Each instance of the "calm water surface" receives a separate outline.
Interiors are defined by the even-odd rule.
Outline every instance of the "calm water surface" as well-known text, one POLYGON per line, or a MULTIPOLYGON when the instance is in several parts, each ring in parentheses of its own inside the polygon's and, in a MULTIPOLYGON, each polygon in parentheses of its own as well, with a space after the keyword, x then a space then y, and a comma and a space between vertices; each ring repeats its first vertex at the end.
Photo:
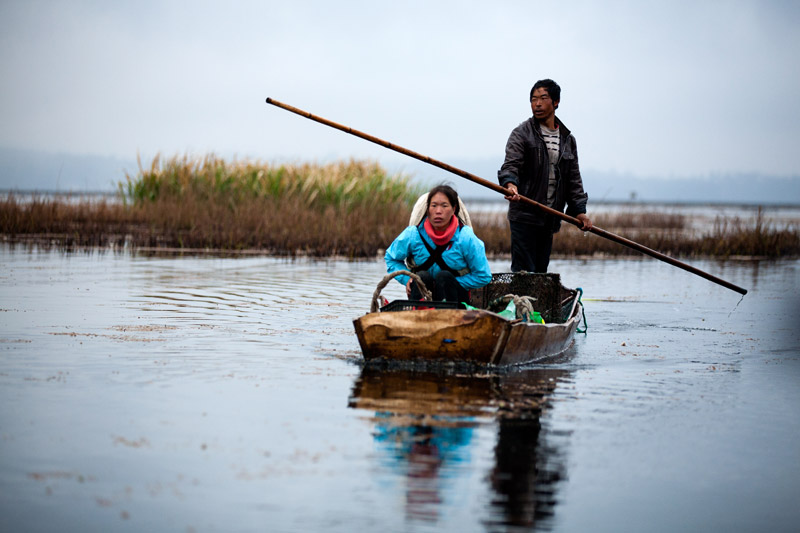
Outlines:
MULTIPOLYGON (((1 246, 0 257, 0 531, 530 531, 796 531, 800 517, 800 336, 797 331, 800 302, 800 263, 692 263, 751 291, 744 297, 655 260, 554 261, 551 270, 561 272, 565 286, 583 286, 589 332, 553 364, 482 374, 363 368, 351 321, 368 310, 371 294, 383 273, 382 262, 294 261, 271 258, 152 258, 99 252, 68 254, 1 246)), ((390 299, 402 296, 399 283, 383 291, 390 299)), ((493 271, 506 271, 508 262, 492 262, 493 271)))

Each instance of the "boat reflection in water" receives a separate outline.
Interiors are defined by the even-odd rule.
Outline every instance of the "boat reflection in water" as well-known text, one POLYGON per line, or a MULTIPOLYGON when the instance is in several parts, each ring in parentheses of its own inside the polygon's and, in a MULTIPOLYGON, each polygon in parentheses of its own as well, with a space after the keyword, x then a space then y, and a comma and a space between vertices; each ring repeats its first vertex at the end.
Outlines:
POLYGON ((365 366, 354 385, 348 406, 373 412, 374 436, 384 465, 403 476, 407 519, 434 523, 448 514, 462 514, 474 498, 474 484, 463 477, 477 478, 481 484, 488 484, 490 494, 482 515, 490 525, 532 526, 541 525, 553 516, 558 481, 565 478, 565 467, 558 449, 542 429, 540 418, 556 385, 570 374, 567 370, 542 368, 507 371, 499 374, 447 371, 392 369, 365 366), (485 468, 486 458, 472 457, 479 449, 478 427, 496 426, 496 441, 488 472, 475 470, 485 468))

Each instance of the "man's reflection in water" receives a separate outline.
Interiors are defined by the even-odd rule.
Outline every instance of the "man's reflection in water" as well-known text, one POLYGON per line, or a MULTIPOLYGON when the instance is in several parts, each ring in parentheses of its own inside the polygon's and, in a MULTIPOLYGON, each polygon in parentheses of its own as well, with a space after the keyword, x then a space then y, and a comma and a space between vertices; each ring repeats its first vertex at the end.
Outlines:
POLYGON ((500 418, 498 426, 498 442, 495 449, 495 466, 490 476, 491 484, 496 496, 492 503, 502 514, 498 521, 504 524, 523 526, 532 526, 537 521, 552 517, 555 503, 555 491, 554 484, 561 479, 561 470, 564 466, 559 464, 557 468, 546 464, 544 454, 543 445, 539 440, 541 426, 538 418, 524 419, 512 419, 500 418))
POLYGON ((552 369, 536 369, 498 374, 459 374, 442 372, 380 369, 365 367, 354 385, 349 406, 374 412, 375 436, 380 448, 386 452, 387 466, 402 472, 406 486, 406 514, 409 519, 436 522, 445 511, 460 512, 444 495, 467 490, 456 478, 470 471, 474 427, 497 420, 497 435, 493 467, 486 477, 493 495, 487 506, 490 524, 528 526, 552 516, 555 504, 555 483, 564 477, 564 468, 557 450, 545 445, 539 417, 558 381, 567 377, 568 371, 552 369))

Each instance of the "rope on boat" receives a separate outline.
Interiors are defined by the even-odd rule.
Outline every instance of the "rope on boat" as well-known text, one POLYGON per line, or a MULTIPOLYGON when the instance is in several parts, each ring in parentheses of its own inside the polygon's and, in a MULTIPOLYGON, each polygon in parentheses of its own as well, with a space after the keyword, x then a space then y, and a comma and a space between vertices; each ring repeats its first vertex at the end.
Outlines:
POLYGON ((386 275, 378 284, 376 289, 373 294, 370 310, 370 313, 378 312, 379 307, 378 298, 379 298, 381 290, 394 278, 400 275, 406 275, 412 278, 416 282, 424 301, 432 301, 432 294, 426 287, 424 283, 418 275, 406 270, 398 270, 386 275))
POLYGON ((575 288, 578 292, 578 303, 581 307, 582 318, 584 325, 584 329, 581 330, 579 326, 576 328, 576 332, 586 334, 588 330, 588 323, 586 322, 585 311, 584 305, 582 304, 581 299, 584 290, 580 287, 575 288))
POLYGON ((489 306, 491 308, 498 304, 506 304, 513 300, 516 310, 516 318, 521 318, 525 320, 530 320, 534 312, 533 302, 537 301, 537 298, 530 296, 520 296, 512 294, 508 294, 492 301, 489 306))

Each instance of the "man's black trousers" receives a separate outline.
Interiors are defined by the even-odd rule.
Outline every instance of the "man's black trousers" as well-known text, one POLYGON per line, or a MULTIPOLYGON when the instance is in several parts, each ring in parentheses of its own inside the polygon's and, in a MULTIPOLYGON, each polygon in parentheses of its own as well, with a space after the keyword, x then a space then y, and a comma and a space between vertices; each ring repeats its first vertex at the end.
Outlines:
POLYGON ((512 257, 511 268, 512 272, 527 271, 527 272, 546 273, 548 268, 553 240, 553 234, 550 227, 509 220, 511 232, 511 251, 512 257))

